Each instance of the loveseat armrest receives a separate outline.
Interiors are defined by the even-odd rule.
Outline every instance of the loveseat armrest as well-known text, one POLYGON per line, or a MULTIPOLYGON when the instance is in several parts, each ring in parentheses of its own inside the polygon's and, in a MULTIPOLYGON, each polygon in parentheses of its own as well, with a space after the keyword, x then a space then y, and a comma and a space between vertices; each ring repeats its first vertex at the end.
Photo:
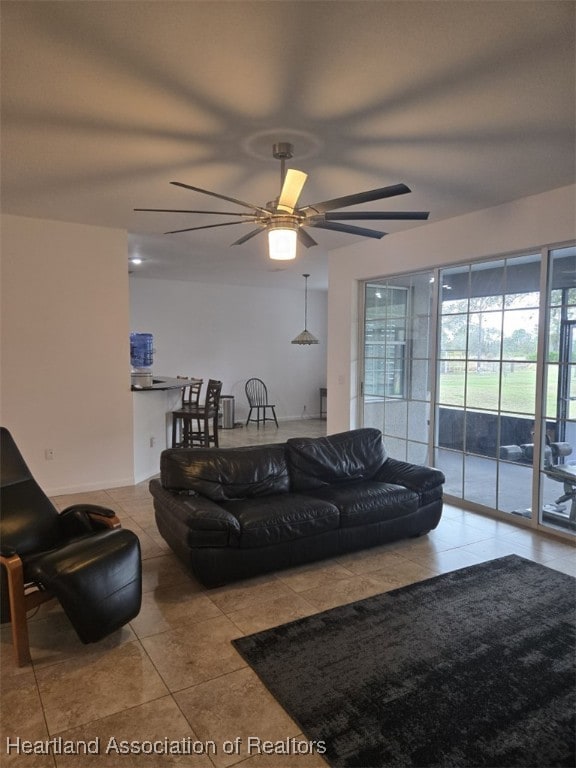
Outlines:
POLYGON ((227 546, 238 541, 241 531, 238 519, 228 511, 215 502, 201 495, 191 495, 184 493, 178 493, 165 489, 159 479, 152 479, 149 484, 150 491, 154 500, 155 515, 160 528, 160 520, 171 525, 175 525, 186 532, 188 546, 227 546))
POLYGON ((418 465, 388 457, 374 478, 376 480, 401 485, 409 489, 417 492, 421 494, 442 485, 445 481, 444 473, 438 469, 422 465, 418 465))

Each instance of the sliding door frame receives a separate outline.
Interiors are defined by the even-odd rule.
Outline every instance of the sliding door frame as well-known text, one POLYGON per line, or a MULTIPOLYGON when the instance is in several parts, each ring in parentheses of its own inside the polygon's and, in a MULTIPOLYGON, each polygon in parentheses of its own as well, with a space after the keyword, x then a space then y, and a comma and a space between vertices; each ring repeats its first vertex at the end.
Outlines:
POLYGON ((540 254, 540 269, 536 374, 534 427, 534 452, 532 468, 531 496, 533 513, 530 518, 517 517, 508 512, 457 497, 445 495, 446 501, 460 507, 552 535, 574 541, 574 535, 543 524, 540 518, 541 471, 543 454, 545 404, 544 399, 546 385, 550 298, 550 260, 552 251, 567 247, 574 247, 576 243, 568 241, 529 248, 485 258, 464 261, 414 271, 383 275, 358 282, 358 318, 357 423, 364 427, 364 398, 366 303, 366 285, 380 281, 385 282, 392 280, 430 273, 432 282, 430 327, 429 364, 430 403, 428 437, 428 455, 433 458, 430 463, 434 465, 437 440, 439 325, 441 287, 439 281, 442 270, 460 266, 469 268, 475 264, 512 259, 529 254, 540 254))

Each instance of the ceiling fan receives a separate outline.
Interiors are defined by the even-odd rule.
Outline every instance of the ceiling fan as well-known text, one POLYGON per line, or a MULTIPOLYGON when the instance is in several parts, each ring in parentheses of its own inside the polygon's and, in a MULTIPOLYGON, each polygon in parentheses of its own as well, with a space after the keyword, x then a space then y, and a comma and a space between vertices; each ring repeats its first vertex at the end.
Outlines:
POLYGON ((387 233, 343 222, 353 221, 408 220, 427 220, 429 212, 386 212, 368 211, 338 212, 338 209, 409 193, 411 188, 401 183, 299 207, 297 203, 307 177, 306 173, 293 169, 285 170, 285 162, 293 156, 293 146, 289 142, 273 144, 273 157, 281 161, 281 187, 279 197, 263 207, 214 192, 172 180, 173 185, 204 194, 248 208, 250 212, 244 212, 135 208, 134 211, 219 215, 237 217, 238 220, 174 230, 164 233, 171 234, 249 223, 254 223, 256 227, 232 243, 239 246, 265 230, 269 236, 270 258, 284 260, 295 258, 297 241, 308 248, 318 244, 304 227, 336 231, 354 235, 379 239, 387 233))

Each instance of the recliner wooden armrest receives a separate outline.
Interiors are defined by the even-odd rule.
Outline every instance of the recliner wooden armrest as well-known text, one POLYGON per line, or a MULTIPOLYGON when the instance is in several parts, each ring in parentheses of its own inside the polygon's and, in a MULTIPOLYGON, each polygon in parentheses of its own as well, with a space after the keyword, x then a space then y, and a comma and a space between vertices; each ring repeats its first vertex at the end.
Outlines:
POLYGON ((11 547, 2 546, 0 553, 0 566, 6 569, 13 644, 15 657, 19 667, 31 662, 27 621, 26 614, 43 603, 53 599, 53 595, 48 591, 42 590, 38 585, 34 585, 33 591, 26 591, 27 586, 24 580, 22 559, 14 551, 11 547))
POLYGON ((97 505, 85 503, 72 505, 66 508, 60 513, 60 517, 69 525, 75 523, 79 528, 82 527, 87 531, 92 531, 102 529, 116 529, 121 528, 121 521, 113 510, 97 505), (69 519, 74 521, 74 523, 68 523, 69 519))

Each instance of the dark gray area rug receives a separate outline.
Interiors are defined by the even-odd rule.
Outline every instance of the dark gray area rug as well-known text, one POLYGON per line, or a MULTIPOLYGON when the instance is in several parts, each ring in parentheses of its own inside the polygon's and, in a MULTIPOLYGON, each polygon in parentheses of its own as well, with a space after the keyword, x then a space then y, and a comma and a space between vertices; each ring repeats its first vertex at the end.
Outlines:
POLYGON ((576 579, 514 555, 456 571, 233 641, 235 645, 274 696, 300 726, 307 739, 324 742, 329 765, 364 768, 420 766, 450 768, 546 768, 575 765, 576 717, 576 579))

